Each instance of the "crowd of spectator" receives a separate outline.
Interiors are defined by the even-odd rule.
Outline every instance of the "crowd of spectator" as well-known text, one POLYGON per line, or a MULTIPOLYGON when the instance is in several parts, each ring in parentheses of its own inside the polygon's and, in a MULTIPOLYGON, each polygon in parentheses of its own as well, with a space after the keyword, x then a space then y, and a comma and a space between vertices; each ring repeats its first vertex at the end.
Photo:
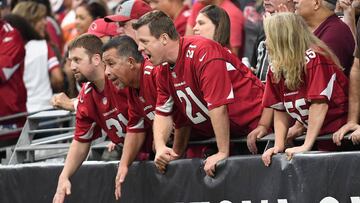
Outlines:
MULTIPOLYGON (((59 108, 76 112, 76 126, 74 138, 61 175, 54 201, 62 202, 71 185, 69 179, 85 159, 91 142, 105 133, 112 142, 108 147, 110 152, 119 144, 123 144, 122 153, 116 181, 115 196, 120 199, 122 184, 126 176, 128 168, 135 159, 142 160, 153 159, 157 168, 164 174, 168 163, 174 159, 199 157, 205 159, 204 169, 207 175, 214 176, 217 162, 231 155, 246 153, 257 154, 265 150, 256 141, 271 133, 275 133, 275 146, 266 150, 261 157, 265 165, 270 166, 272 155, 284 151, 290 160, 294 154, 311 150, 338 151, 340 146, 360 143, 359 108, 360 102, 359 83, 360 79, 358 42, 360 25, 356 26, 359 4, 358 0, 200 0, 195 1, 171 0, 120 0, 1 0, 0 41, 0 117, 20 114, 17 118, 0 121, 0 130, 22 128, 28 114, 53 108, 59 108), (213 138, 217 139, 215 145, 187 146, 189 141, 213 138), (231 143, 230 139, 247 136, 246 149, 239 149, 239 145, 231 143), (317 136, 333 133, 332 140, 316 141, 317 136), (293 139, 305 134, 304 144, 294 146, 293 139), (351 131, 355 131, 348 137, 353 142, 344 142, 343 137, 351 131)), ((14 144, 19 136, 19 132, 0 134, 0 145, 14 144)))

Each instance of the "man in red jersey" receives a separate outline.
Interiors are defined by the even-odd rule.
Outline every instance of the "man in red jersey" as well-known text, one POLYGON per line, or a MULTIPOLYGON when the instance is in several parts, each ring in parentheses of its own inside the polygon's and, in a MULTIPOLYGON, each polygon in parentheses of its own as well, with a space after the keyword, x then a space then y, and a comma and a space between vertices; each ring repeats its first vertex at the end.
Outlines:
MULTIPOLYGON (((4 21, 0 20, 0 91, 0 117, 26 112, 26 105, 27 95, 23 80, 24 64, 25 50, 23 41, 19 32, 10 25, 4 21)), ((0 124, 0 132, 4 129, 9 130, 20 128, 24 125, 26 119, 24 116, 16 119, 1 121, 0 124)), ((15 144, 20 133, 10 133, 12 134, 1 135, 0 138, 1 145, 5 143, 5 139, 8 144, 15 144)))
POLYGON ((137 22, 133 24, 139 44, 139 49, 149 56, 150 60, 155 66, 168 61, 170 68, 162 68, 158 83, 158 95, 154 125, 154 139, 157 156, 163 154, 168 154, 171 150, 164 145, 169 134, 174 105, 191 121, 193 129, 203 131, 204 135, 216 137, 218 152, 205 160, 204 171, 210 176, 214 176, 216 162, 229 157, 229 149, 230 135, 235 136, 245 135, 254 130, 259 131, 263 134, 267 134, 267 128, 270 118, 263 117, 260 119, 263 110, 261 103, 264 88, 260 81, 234 56, 227 51, 220 45, 210 40, 200 37, 190 37, 180 38, 170 18, 160 11, 154 11, 142 16, 137 22))
MULTIPOLYGON (((123 154, 121 158, 115 184, 116 187, 115 192, 116 199, 119 199, 121 194, 121 185, 124 181, 128 171, 128 168, 134 160, 136 155, 139 151, 141 146, 147 137, 152 137, 152 125, 155 114, 156 98, 157 89, 156 80, 159 68, 152 65, 151 62, 143 58, 142 53, 138 51, 138 47, 135 41, 130 36, 122 36, 111 39, 103 48, 103 59, 106 65, 106 70, 105 72, 109 79, 113 81, 113 84, 119 87, 129 87, 128 103, 129 107, 129 119, 126 137, 123 149, 123 154)), ((175 139, 173 144, 173 148, 175 153, 171 154, 173 158, 178 158, 183 153, 187 139, 176 139, 180 136, 188 137, 189 128, 179 128, 182 126, 175 124, 175 139)))
POLYGON ((74 138, 69 150, 64 167, 59 177, 58 186, 53 202, 64 202, 65 195, 69 195, 71 186, 69 179, 80 166, 86 157, 89 151, 91 141, 101 136, 101 131, 104 130, 111 141, 117 144, 123 142, 126 131, 126 126, 128 122, 126 89, 118 90, 104 75, 105 66, 102 60, 102 50, 101 52, 102 43, 100 39, 94 35, 82 35, 74 40, 69 47, 69 58, 71 61, 71 67, 77 81, 81 81, 86 80, 90 82, 84 84, 79 94, 76 115, 76 126, 74 138))

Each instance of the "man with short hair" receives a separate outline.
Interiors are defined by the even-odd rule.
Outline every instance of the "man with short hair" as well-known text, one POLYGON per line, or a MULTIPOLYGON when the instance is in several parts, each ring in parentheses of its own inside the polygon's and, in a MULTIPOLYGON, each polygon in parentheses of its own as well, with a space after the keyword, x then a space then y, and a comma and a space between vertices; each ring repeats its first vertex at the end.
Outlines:
POLYGON ((338 18, 334 11, 336 4, 337 0, 294 0, 295 6, 295 13, 303 17, 306 22, 314 34, 326 44, 330 49, 338 58, 341 64, 345 70, 344 71, 347 76, 349 76, 350 70, 354 59, 353 54, 355 46, 354 38, 350 29, 347 25, 338 18))
POLYGON ((80 166, 85 159, 89 151, 91 142, 102 135, 102 129, 106 132, 111 141, 117 144, 123 143, 127 123, 128 123, 128 112, 126 89, 118 90, 105 76, 105 66, 102 60, 102 50, 101 52, 102 43, 100 39, 94 35, 84 34, 75 39, 69 46, 69 58, 71 62, 71 68, 77 81, 79 82, 87 80, 88 82, 84 84, 79 94, 76 115, 76 125, 74 137, 67 156, 64 167, 59 177, 57 189, 53 202, 63 202, 66 195, 70 194, 71 184, 69 179, 80 166))
MULTIPOLYGON (((169 68, 161 68, 161 75, 158 79, 158 96, 156 108, 156 113, 153 126, 154 134, 154 141, 157 157, 164 155, 171 155, 171 149, 167 148, 165 144, 169 136, 172 123, 173 107, 179 108, 180 113, 184 114, 191 123, 193 128, 202 132, 209 137, 216 136, 218 152, 206 158, 204 169, 207 175, 214 176, 216 162, 229 157, 230 134, 237 136, 247 134, 253 130, 262 130, 265 134, 268 130, 263 124, 272 118, 260 118, 263 110, 261 103, 264 88, 260 81, 233 55, 216 42, 197 36, 180 38, 171 19, 164 13, 160 11, 152 11, 141 17, 133 26, 136 31, 136 36, 139 42, 139 50, 145 53, 154 65, 159 65, 165 62, 169 63, 169 68)), ((164 167, 160 162, 157 167, 164 167)))
MULTIPOLYGON (((115 86, 122 87, 128 87, 129 91, 128 97, 129 113, 129 121, 127 127, 127 132, 122 154, 115 182, 115 195, 118 200, 121 195, 121 186, 124 181, 128 171, 128 167, 130 166, 143 143, 151 141, 153 139, 144 140, 147 138, 152 138, 152 126, 155 113, 156 97, 157 89, 156 80, 158 73, 160 67, 153 66, 150 61, 146 60, 138 50, 138 46, 134 40, 127 36, 122 36, 111 39, 108 43, 103 46, 103 60, 106 65, 106 69, 105 73, 115 86)), ((174 151, 172 155, 172 160, 179 158, 185 149, 189 132, 187 128, 179 125, 175 122, 175 131, 173 147, 174 151)))

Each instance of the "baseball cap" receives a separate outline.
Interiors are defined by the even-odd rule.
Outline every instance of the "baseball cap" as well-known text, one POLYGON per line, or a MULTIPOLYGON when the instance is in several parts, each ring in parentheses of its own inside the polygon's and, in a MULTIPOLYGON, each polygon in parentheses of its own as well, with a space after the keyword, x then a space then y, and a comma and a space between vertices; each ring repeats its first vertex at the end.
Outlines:
POLYGON ((337 1, 338 0, 324 0, 327 1, 329 3, 334 4, 332 5, 336 5, 337 1))
POLYGON ((89 27, 87 33, 95 35, 100 38, 100 37, 109 36, 116 36, 120 34, 117 26, 116 23, 109 22, 105 22, 103 18, 99 18, 92 22, 92 23, 89 27))
POLYGON ((104 18, 106 22, 124 22, 128 21, 132 19, 138 19, 143 15, 148 12, 152 10, 149 4, 142 0, 128 0, 123 3, 117 7, 115 14, 116 15, 111 15, 104 18))

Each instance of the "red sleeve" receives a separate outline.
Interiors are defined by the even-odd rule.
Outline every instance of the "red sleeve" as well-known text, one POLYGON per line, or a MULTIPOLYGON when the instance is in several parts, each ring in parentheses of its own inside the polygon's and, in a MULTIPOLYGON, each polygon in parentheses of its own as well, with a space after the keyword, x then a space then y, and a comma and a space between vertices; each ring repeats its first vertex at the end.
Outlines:
MULTIPOLYGON (((214 108, 234 102, 234 94, 232 82, 229 74, 231 71, 236 69, 232 64, 225 61, 222 54, 223 49, 222 47, 220 51, 217 46, 200 45, 195 51, 193 59, 194 67, 198 67, 195 71, 199 80, 199 87, 202 93, 204 99, 207 104, 208 111, 214 108)), ((201 102, 194 101, 201 109, 201 102)))
POLYGON ((280 82, 278 83, 273 82, 273 75, 271 71, 270 70, 267 76, 267 81, 263 98, 263 106, 267 108, 272 108, 276 110, 283 111, 285 111, 285 107, 281 98, 280 86, 280 82))
POLYGON ((171 95, 169 87, 169 81, 168 83, 169 77, 168 79, 169 73, 169 67, 167 66, 162 66, 164 67, 159 67, 159 71, 158 71, 156 83, 157 87, 157 95, 156 108, 155 110, 156 114, 164 116, 168 116, 172 114, 173 113, 174 99, 171 95))
POLYGON ((76 113, 76 125, 75 130, 74 139, 80 142, 91 142, 91 141, 96 139, 101 136, 101 130, 100 126, 96 124, 96 122, 94 118, 95 111, 95 107, 92 103, 91 100, 91 96, 88 94, 91 94, 91 90, 87 83, 82 88, 79 94, 79 100, 76 113))
POLYGON ((25 53, 24 44, 20 35, 17 30, 16 30, 7 23, 0 23, 0 41, 1 39, 0 46, 0 83, 10 79, 11 77, 20 66, 20 64, 24 61, 25 53))
POLYGON ((139 110, 140 107, 137 104, 132 93, 133 89, 130 89, 129 87, 128 106, 128 112, 129 120, 127 126, 127 132, 136 133, 142 132, 146 132, 146 129, 145 120, 142 114, 139 110))
MULTIPOLYGON (((335 69, 337 68, 331 61, 327 59, 323 56, 319 55, 320 54, 316 52, 316 58, 310 61, 306 66, 306 73, 307 95, 307 99, 310 100, 314 99, 319 100, 325 100, 329 102, 332 96, 335 80, 336 82, 336 74, 335 69)), ((307 57, 310 54, 315 54, 312 50, 307 50, 307 57)))
POLYGON ((58 68, 60 68, 58 59, 57 58, 54 51, 53 50, 49 45, 47 42, 48 54, 48 69, 50 73, 53 69, 58 68))

